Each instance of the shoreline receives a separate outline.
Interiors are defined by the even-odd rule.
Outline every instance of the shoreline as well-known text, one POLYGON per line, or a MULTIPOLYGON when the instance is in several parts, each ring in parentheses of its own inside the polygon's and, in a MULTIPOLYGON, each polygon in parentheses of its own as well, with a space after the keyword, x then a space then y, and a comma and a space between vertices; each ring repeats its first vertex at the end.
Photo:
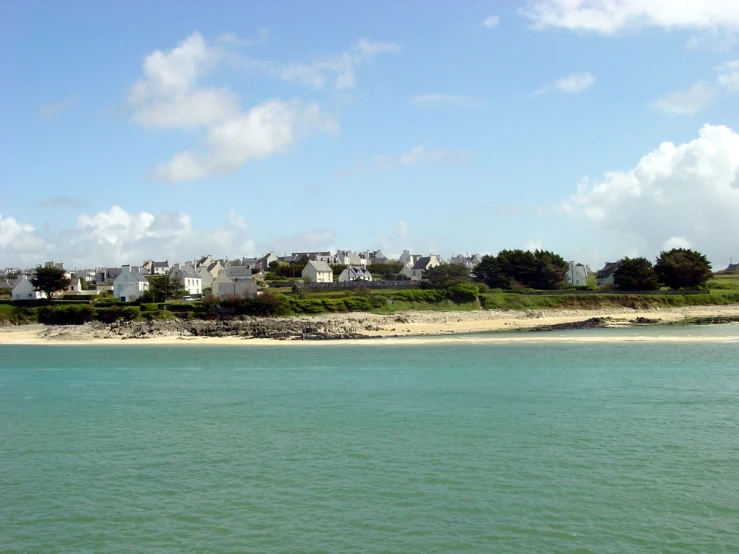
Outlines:
POLYGON ((388 315, 356 313, 240 321, 230 323, 174 321, 128 323, 122 325, 88 324, 77 326, 48 326, 40 324, 12 327, 0 327, 0 345, 84 345, 243 346, 292 345, 344 345, 530 343, 612 342, 731 342, 739 340, 739 325, 736 337, 716 336, 669 336, 667 329, 697 324, 739 322, 739 304, 724 306, 704 306, 643 310, 620 308, 592 310, 491 311, 461 312, 404 312, 388 315), (620 336, 584 335, 564 336, 560 333, 578 329, 631 329, 644 327, 665 329, 666 334, 645 336, 625 335, 620 336), (253 336, 254 325, 280 334, 269 336, 253 336), (305 329, 311 330, 307 339, 305 329))

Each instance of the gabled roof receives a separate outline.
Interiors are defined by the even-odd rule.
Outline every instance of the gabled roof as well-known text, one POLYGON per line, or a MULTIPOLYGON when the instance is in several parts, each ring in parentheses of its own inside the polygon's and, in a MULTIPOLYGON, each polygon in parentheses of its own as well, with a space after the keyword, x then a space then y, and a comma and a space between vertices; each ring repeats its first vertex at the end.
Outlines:
POLYGON ((729 264, 727 268, 726 269, 727 272, 739 271, 739 263, 735 264, 729 264))
POLYGON ((415 270, 425 270, 431 261, 431 257, 430 256, 426 256, 418 259, 414 265, 412 269, 415 270))
POLYGON ((323 261, 309 261, 307 265, 312 267, 318 272, 329 272, 333 273, 333 271, 329 264, 323 261))
POLYGON ((359 276, 371 275, 371 273, 366 267, 360 266, 358 267, 356 266, 352 266, 348 268, 350 274, 353 274, 359 276))
POLYGON ((181 275, 187 278, 200 278, 200 274, 195 269, 191 268, 178 268, 180 269, 173 270, 173 274, 177 275, 181 275))
POLYGON ((599 278, 607 278, 619 267, 621 262, 617 261, 618 262, 607 262, 603 268, 597 272, 596 277, 599 278))
POLYGON ((154 267, 164 268, 169 267, 168 261, 160 262, 153 261, 152 264, 153 268, 154 267))

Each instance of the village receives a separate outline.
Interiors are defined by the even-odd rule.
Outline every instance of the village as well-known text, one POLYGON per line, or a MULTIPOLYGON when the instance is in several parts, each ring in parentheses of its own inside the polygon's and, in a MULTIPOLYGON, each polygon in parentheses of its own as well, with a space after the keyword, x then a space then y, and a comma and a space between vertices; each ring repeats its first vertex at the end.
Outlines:
MULTIPOLYGON (((171 291, 173 299, 179 293, 183 300, 196 300, 211 296, 221 300, 230 296, 247 297, 257 295, 266 288, 296 283, 311 288, 344 288, 359 285, 370 287, 405 286, 412 287, 422 283, 427 270, 447 264, 459 265, 470 271, 482 261, 479 254, 459 254, 446 259, 437 254, 411 254, 408 249, 395 259, 385 256, 380 250, 370 251, 336 250, 338 251, 296 252, 281 257, 270 251, 260 257, 230 259, 217 259, 209 255, 182 262, 146 260, 139 265, 127 264, 115 267, 99 267, 92 269, 67 269, 63 262, 47 261, 44 266, 62 270, 70 285, 53 295, 65 298, 79 296, 86 297, 111 296, 123 302, 137 302, 150 290, 152 278, 167 276, 166 282, 175 283, 178 290, 171 291)), ((34 287, 32 281, 36 268, 6 268, 0 271, 0 290, 9 290, 12 301, 32 301, 46 298, 46 294, 34 287)), ((584 286, 593 275, 589 266, 571 261, 567 274, 567 285, 584 286)), ((607 264, 602 282, 607 282, 612 273, 611 264, 607 264)))

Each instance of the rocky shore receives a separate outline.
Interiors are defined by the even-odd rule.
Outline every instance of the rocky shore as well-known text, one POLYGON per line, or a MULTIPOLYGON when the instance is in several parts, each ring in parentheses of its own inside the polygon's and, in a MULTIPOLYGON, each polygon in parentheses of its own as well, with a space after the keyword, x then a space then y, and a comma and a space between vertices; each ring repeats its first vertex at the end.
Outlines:
POLYGON ((361 313, 333 314, 279 318, 257 318, 247 317, 210 321, 191 319, 119 322, 111 324, 93 323, 78 326, 35 326, 34 332, 40 340, 60 342, 90 342, 102 340, 171 339, 193 340, 203 338, 264 339, 276 341, 317 341, 463 334, 487 332, 526 331, 558 331, 570 329, 647 326, 651 325, 716 322, 725 323, 739 321, 739 306, 706 306, 698 308, 682 308, 640 311, 623 308, 604 310, 549 310, 522 312, 518 311, 432 312, 406 312, 388 315, 361 313))

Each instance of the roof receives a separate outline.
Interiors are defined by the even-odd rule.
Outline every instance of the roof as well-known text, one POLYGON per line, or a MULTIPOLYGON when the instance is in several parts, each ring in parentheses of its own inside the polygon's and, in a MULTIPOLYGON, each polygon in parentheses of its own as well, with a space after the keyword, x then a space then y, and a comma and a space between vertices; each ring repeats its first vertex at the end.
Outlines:
POLYGON ((225 273, 229 278, 240 277, 252 277, 252 271, 249 266, 240 266, 232 265, 225 268, 225 273))
POLYGON ((168 261, 160 262, 153 261, 152 264, 153 267, 169 267, 168 261))
POLYGON ((306 267, 309 266, 313 267, 317 272, 329 272, 333 273, 332 269, 328 263, 323 261, 309 261, 306 267))
POLYGON ((607 278, 620 266, 620 261, 615 262, 607 262, 603 268, 597 272, 596 277, 599 278, 607 278))
POLYGON ((418 259, 414 265, 412 269, 415 270, 423 270, 427 269, 428 264, 432 261, 430 256, 426 256, 418 259))
POLYGON ((191 268, 181 268, 173 270, 173 274, 177 275, 181 275, 188 278, 200 278, 200 274, 195 270, 191 268))
POLYGON ((367 268, 362 266, 358 267, 354 266, 352 266, 348 268, 349 272, 354 274, 357 275, 371 275, 371 273, 367 268))
POLYGON ((12 288, 13 286, 10 282, 6 280, 2 280, 1 282, 0 280, 0 288, 12 288))
POLYGON ((729 265, 726 269, 727 272, 739 271, 739 263, 735 264, 729 264, 729 265))

